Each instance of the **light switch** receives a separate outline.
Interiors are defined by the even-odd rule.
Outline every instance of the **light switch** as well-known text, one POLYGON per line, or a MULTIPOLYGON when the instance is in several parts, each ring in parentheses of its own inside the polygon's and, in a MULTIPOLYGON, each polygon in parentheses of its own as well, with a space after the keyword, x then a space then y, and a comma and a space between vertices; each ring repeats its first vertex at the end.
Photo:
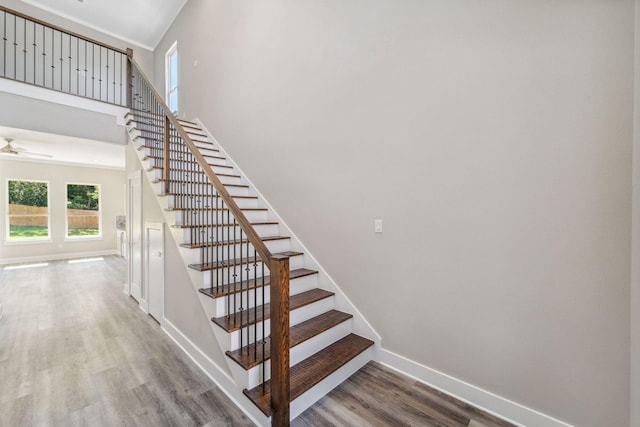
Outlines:
POLYGON ((378 219, 374 221, 374 232, 377 233, 382 233, 383 229, 383 221, 382 219, 378 219))

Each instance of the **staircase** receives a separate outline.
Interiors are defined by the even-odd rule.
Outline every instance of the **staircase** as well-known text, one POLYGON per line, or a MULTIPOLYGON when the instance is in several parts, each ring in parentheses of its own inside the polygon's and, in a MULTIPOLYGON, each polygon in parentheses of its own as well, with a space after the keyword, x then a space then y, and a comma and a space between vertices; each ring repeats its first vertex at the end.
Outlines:
POLYGON ((127 126, 131 143, 135 146, 141 163, 156 192, 175 240, 179 243, 183 259, 190 269, 205 312, 221 349, 226 352, 228 366, 236 385, 264 416, 260 424, 287 425, 289 421, 373 358, 374 341, 361 335, 375 336, 357 312, 310 256, 306 254, 303 247, 200 123, 177 119, 171 115, 132 59, 132 97, 127 126), (281 264, 275 264, 260 254, 269 254, 281 264), (277 266, 286 266, 284 272, 279 272, 277 266), (272 386, 272 375, 278 376, 272 386))
POLYGON ((189 268, 192 285, 183 290, 197 295, 208 318, 202 318, 212 329, 220 348, 226 353, 228 370, 237 389, 234 394, 246 400, 238 403, 261 425, 288 425, 289 421, 372 359, 377 334, 344 295, 200 123, 177 120, 136 63, 131 49, 124 50, 104 44, 1 6, 4 18, 0 23, 4 38, 4 63, 0 70, 0 77, 129 109, 127 127, 130 141, 136 148, 141 165, 156 192, 173 236, 167 243, 178 242, 181 261, 189 268), (8 46, 13 46, 13 55, 7 55, 8 46), (42 37, 35 39, 36 29, 42 37), (26 39, 33 32, 33 40, 26 39))

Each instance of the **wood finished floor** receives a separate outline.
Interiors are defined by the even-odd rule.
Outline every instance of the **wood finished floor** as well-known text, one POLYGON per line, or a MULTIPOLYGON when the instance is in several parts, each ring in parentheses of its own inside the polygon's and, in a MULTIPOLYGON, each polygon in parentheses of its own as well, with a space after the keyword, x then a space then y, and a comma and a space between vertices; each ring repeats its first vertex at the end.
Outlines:
POLYGON ((182 352, 165 334, 153 320, 138 309, 135 301, 123 294, 122 287, 125 280, 125 263, 117 257, 105 257, 105 261, 73 264, 62 261, 49 262, 49 267, 7 271, 0 267, 0 300, 4 309, 4 316, 0 321, 0 426, 229 426, 249 426, 254 425, 182 352))
MULTIPOLYGON (((119 257, 104 257, 104 261, 73 264, 63 261, 52 261, 47 267, 6 271, 0 265, 0 301, 4 309, 4 316, 0 321, 0 426, 249 426, 251 422, 182 352, 164 333, 154 321, 137 308, 137 304, 121 292, 125 278, 125 264, 119 257)), ((371 363, 311 407, 292 422, 293 427, 324 426, 431 426, 502 427, 511 425, 375 363, 371 363)))
POLYGON ((511 423, 506 422, 417 381, 396 372, 375 362, 371 362, 300 415, 291 423, 291 427, 332 426, 426 426, 459 427, 514 427, 511 423))

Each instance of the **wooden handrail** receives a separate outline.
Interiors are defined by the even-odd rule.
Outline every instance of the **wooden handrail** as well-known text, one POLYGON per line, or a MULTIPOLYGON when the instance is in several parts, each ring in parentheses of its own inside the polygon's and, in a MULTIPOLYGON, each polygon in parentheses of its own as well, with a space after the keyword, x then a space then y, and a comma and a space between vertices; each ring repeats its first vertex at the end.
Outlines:
POLYGON ((262 260, 271 260, 273 256, 262 240, 258 235, 236 203, 230 195, 215 173, 197 148, 188 134, 154 87, 134 59, 130 57, 129 59, 136 68, 141 77, 147 81, 149 89, 158 102, 163 111, 165 116, 174 127, 189 148, 192 154, 212 183, 221 197, 227 205, 229 209, 246 234, 249 241, 253 246, 262 260))
POLYGON ((17 11, 8 8, 0 5, 0 10, 7 13, 12 14, 23 19, 33 22, 52 29, 69 35, 88 42, 117 52, 123 54, 127 54, 126 50, 121 49, 101 42, 79 34, 62 28, 33 17, 29 16, 17 11))
MULTIPOLYGON (((165 130, 164 136, 165 161, 164 165, 165 171, 164 191, 167 193, 169 189, 169 151, 170 139, 169 126, 173 125, 197 162, 211 182, 231 213, 244 231, 248 240, 253 246, 263 263, 268 264, 271 276, 270 289, 271 361, 271 386, 272 426, 279 427, 288 427, 290 415, 290 360, 289 337, 290 333, 289 320, 289 300, 290 296, 289 287, 289 257, 285 255, 273 255, 266 246, 244 214, 230 195, 213 170, 197 148, 188 134, 133 58, 129 54, 128 59, 129 81, 131 77, 131 68, 135 67, 137 72, 143 80, 162 111, 165 130)), ((132 93, 132 85, 128 84, 128 99, 131 107, 132 93)))

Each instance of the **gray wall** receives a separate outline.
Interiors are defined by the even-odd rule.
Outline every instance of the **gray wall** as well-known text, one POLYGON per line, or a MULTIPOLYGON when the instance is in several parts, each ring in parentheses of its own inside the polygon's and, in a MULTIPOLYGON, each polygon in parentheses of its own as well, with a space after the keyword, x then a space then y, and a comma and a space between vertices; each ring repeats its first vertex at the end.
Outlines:
POLYGON ((250 1, 190 0, 157 48, 154 62, 158 88, 163 88, 164 53, 177 38, 180 58, 180 112, 188 117, 200 117, 382 336, 387 349, 539 411, 580 426, 625 426, 629 424, 631 197, 633 110, 634 1, 630 0, 509 1, 415 0, 250 1), (384 218, 384 234, 373 235, 373 219, 384 218))
MULTIPOLYGON (((44 10, 28 4, 20 0, 3 0, 1 5, 6 7, 65 29, 121 49, 132 48, 134 52, 134 58, 148 75, 153 73, 153 52, 138 46, 134 46, 127 42, 112 36, 103 33, 94 29, 56 15, 44 10)), ((148 77, 152 78, 152 75, 148 77)))
POLYGON ((4 160, 0 159, 0 184, 3 188, 0 192, 0 204, 2 215, 0 215, 0 232, 2 243, 0 247, 0 260, 35 257, 52 258, 73 254, 108 251, 116 252, 117 247, 116 216, 125 214, 124 185, 126 181, 124 171, 39 163, 24 161, 4 160), (7 179, 43 180, 49 182, 50 241, 45 243, 13 244, 9 245, 5 244, 6 237, 7 179), (101 188, 102 231, 103 237, 99 240, 66 240, 65 235, 66 213, 66 183, 100 184, 101 188))
POLYGON ((631 307, 632 316, 631 321, 631 393, 630 397, 631 407, 631 426, 640 426, 640 220, 640 89, 640 0, 635 0, 636 6, 635 55, 635 102, 633 160, 633 215, 632 248, 631 307))

